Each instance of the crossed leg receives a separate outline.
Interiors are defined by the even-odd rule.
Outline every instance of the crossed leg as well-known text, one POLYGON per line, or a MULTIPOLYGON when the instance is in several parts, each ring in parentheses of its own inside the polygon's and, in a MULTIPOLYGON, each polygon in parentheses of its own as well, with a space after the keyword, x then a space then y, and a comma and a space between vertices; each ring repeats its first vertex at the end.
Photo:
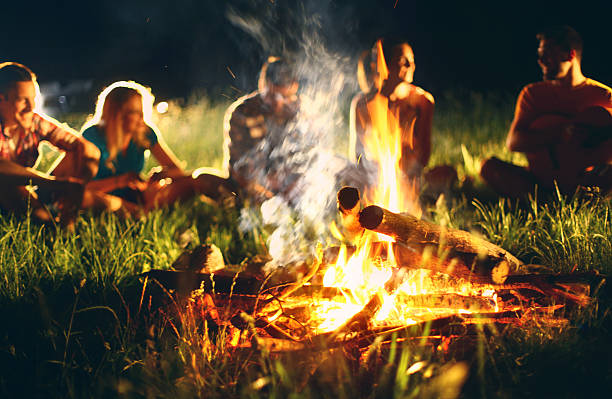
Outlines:
POLYGON ((535 176, 525 168, 501 160, 496 157, 492 157, 484 161, 481 165, 480 175, 489 186, 500 195, 513 198, 520 198, 534 192, 537 185, 541 186, 541 184, 535 176))

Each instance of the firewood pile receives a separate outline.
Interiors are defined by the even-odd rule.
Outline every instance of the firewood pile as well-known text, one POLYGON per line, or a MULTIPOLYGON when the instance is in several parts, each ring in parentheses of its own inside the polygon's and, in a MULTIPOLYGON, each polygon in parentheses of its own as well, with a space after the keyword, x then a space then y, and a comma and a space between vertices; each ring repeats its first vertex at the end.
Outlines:
POLYGON ((300 278, 280 283, 271 278, 250 272, 235 273, 215 266, 204 268, 197 266, 211 262, 204 254, 219 255, 209 249, 194 252, 190 266, 182 270, 169 271, 155 270, 145 273, 147 279, 155 279, 162 285, 185 297, 196 291, 200 297, 201 314, 211 323, 228 327, 232 332, 231 345, 239 347, 256 347, 270 352, 323 351, 333 348, 348 348, 364 350, 374 343, 388 342, 392 339, 428 341, 434 348, 447 348, 455 341, 477 336, 487 326, 498 330, 507 325, 521 326, 536 320, 540 324, 552 327, 563 327, 569 322, 563 316, 568 308, 584 306, 590 304, 592 293, 604 283, 606 277, 595 272, 560 274, 528 273, 530 268, 504 249, 466 231, 448 228, 421 220, 409 215, 397 214, 373 204, 362 209, 357 189, 345 187, 338 194, 338 203, 343 229, 349 239, 357 243, 364 234, 381 233, 394 239, 392 249, 384 243, 374 241, 369 249, 370 256, 385 259, 393 256, 392 276, 377 291, 368 294, 366 300, 355 301, 360 295, 351 288, 323 285, 323 274, 338 258, 343 251, 349 254, 359 250, 355 247, 319 249, 317 257, 300 278), (427 292, 399 293, 400 287, 407 279, 416 277, 419 281, 428 280, 427 292), (392 306, 402 317, 379 317, 388 306, 389 297, 393 302, 392 306))

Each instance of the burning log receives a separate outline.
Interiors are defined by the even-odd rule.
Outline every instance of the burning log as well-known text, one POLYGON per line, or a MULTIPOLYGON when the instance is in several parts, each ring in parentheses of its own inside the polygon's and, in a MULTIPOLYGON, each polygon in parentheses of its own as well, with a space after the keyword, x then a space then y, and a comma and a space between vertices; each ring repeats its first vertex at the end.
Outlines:
POLYGON ((342 187, 337 194, 337 199, 338 209, 341 215, 342 225, 344 229, 345 236, 349 241, 353 241, 363 234, 364 229, 359 222, 359 212, 361 207, 359 190, 352 187, 342 187))
POLYGON ((231 275, 226 275, 222 273, 211 274, 188 271, 152 270, 142 274, 143 277, 147 276, 156 280, 167 289, 175 289, 181 292, 189 292, 201 288, 207 293, 246 295, 257 295, 260 291, 263 283, 255 277, 243 277, 235 274, 231 275))
POLYGON ((445 308, 457 308, 470 311, 495 311, 495 303, 491 299, 480 296, 470 296, 451 293, 442 293, 440 294, 407 295, 402 297, 401 302, 402 306, 413 308, 424 308, 428 309, 445 308))
POLYGON ((504 282, 511 270, 516 271, 522 264, 518 259, 504 249, 465 231, 445 227, 417 219, 411 215, 397 214, 377 206, 372 205, 363 209, 359 215, 359 222, 364 228, 393 237, 398 242, 407 246, 408 251, 400 250, 405 257, 417 260, 419 253, 440 249, 446 254, 449 261, 442 261, 442 266, 450 266, 456 258, 455 269, 461 269, 465 266, 468 270, 458 270, 454 273, 471 276, 480 277, 483 283, 489 282, 499 284, 504 282))
POLYGON ((339 334, 345 332, 359 331, 368 328, 370 322, 373 317, 378 311, 382 307, 383 301, 380 295, 376 294, 371 298, 361 311, 360 311, 352 317, 344 324, 335 331, 334 334, 339 334))
POLYGON ((297 342, 290 340, 276 338, 262 337, 257 336, 252 339, 251 343, 251 347, 258 350, 267 352, 272 353, 283 353, 303 351, 307 349, 311 352, 311 348, 308 348, 305 344, 301 342, 297 342))
POLYGON ((590 271, 588 272, 579 272, 563 274, 554 274, 550 273, 546 274, 522 274, 509 276, 505 283, 506 284, 519 284, 524 283, 535 284, 539 283, 558 284, 576 284, 599 285, 607 276, 600 274, 596 271, 590 271))
POLYGON ((339 337, 344 337, 353 333, 367 332, 369 329, 371 320, 382 306, 383 300, 379 294, 375 294, 368 302, 363 309, 354 315, 342 325, 335 330, 331 332, 320 334, 312 338, 312 342, 316 347, 323 348, 329 347, 332 342, 337 341, 339 337))
MULTIPOLYGON (((446 257, 442 258, 437 256, 435 252, 430 248, 426 249, 422 252, 411 248, 401 243, 395 243, 393 246, 394 257, 397 265, 402 268, 419 269, 424 269, 446 274, 469 281, 473 283, 486 284, 490 284, 494 283, 491 272, 486 270, 482 270, 482 274, 478 273, 481 269, 473 267, 474 258, 469 257, 464 258, 456 257, 452 258, 446 257), (472 262, 466 264, 466 258, 472 262)), ((374 257, 378 256, 387 257, 387 251, 388 243, 384 242, 374 242, 371 247, 370 256, 374 257)), ((334 264, 338 258, 340 247, 331 247, 325 250, 324 264, 334 264)), ((347 256, 351 256, 355 251, 355 246, 347 246, 347 256)), ((396 287, 389 286, 385 288, 390 292, 396 287)), ((399 282, 394 279, 391 284, 399 282)))

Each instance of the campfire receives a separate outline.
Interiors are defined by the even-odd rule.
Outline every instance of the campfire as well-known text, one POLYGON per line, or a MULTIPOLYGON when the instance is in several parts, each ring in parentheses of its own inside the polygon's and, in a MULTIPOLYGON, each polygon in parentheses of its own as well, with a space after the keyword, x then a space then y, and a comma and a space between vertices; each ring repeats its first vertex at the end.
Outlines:
MULTIPOLYGON (((338 204, 344 229, 353 233, 357 244, 319 249, 317 257, 302 278, 280 284, 248 273, 229 273, 223 269, 212 273, 203 273, 195 270, 147 272, 147 276, 186 294, 196 290, 195 303, 202 317, 220 326, 225 325, 233 331, 229 345, 237 347, 265 347, 267 351, 321 350, 348 345, 364 350, 378 340, 389 340, 394 333, 402 339, 430 340, 436 348, 445 347, 456 337, 476 336, 483 325, 500 326, 511 324, 519 326, 534 320, 550 327, 564 327, 568 322, 563 316, 563 309, 589 304, 591 288, 602 283, 603 277, 594 272, 563 274, 540 274, 526 273, 531 269, 505 250, 469 232, 447 228, 421 220, 411 215, 394 213, 382 207, 371 205, 359 210, 360 202, 357 189, 346 187, 338 192, 338 204)), ((206 255, 192 253, 192 261, 201 266, 207 262, 206 255)))
MULTIPOLYGON (((530 320, 553 327, 565 325, 564 308, 589 304, 591 289, 604 280, 596 272, 559 275, 528 273, 533 269, 502 248, 470 232, 445 227, 421 219, 418 197, 419 183, 404 176, 399 167, 402 149, 400 117, 389 110, 388 99, 378 93, 368 105, 370 117, 370 132, 364 145, 367 159, 378 165, 378 182, 362 193, 355 187, 343 187, 337 194, 340 226, 332 225, 332 230, 343 244, 327 248, 319 248, 315 259, 305 267, 300 277, 280 283, 272 277, 243 272, 235 273, 208 267, 198 270, 210 260, 206 251, 193 251, 188 262, 191 270, 175 271, 150 271, 147 276, 189 295, 195 289, 198 293, 191 302, 197 306, 202 317, 213 323, 226 326, 232 331, 228 344, 234 347, 263 347, 270 351, 321 350, 348 345, 363 351, 375 342, 388 342, 393 334, 403 340, 417 339, 431 342, 435 348, 446 348, 455 337, 475 336, 483 325, 521 325, 530 320)), ((385 80, 387 71, 380 53, 377 79, 385 80)))

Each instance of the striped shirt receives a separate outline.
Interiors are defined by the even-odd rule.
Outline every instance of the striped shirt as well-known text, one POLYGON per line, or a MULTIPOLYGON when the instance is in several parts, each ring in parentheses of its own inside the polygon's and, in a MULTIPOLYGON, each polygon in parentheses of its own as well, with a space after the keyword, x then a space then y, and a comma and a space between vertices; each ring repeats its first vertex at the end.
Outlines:
POLYGON ((21 127, 9 134, 9 130, 0 122, 0 158, 6 159, 14 162, 22 166, 29 167, 34 166, 39 154, 38 148, 40 141, 45 140, 61 150, 70 151, 74 148, 77 136, 64 127, 58 126, 57 122, 52 121, 34 112, 31 128, 27 130, 21 127))
POLYGON ((260 92, 254 92, 240 98, 231 105, 226 112, 224 120, 224 167, 230 172, 230 176, 237 174, 247 177, 257 166, 248 161, 244 158, 254 151, 270 131, 279 129, 284 131, 288 122, 292 120, 297 112, 298 102, 285 108, 282 113, 276 114, 264 101, 260 92))

